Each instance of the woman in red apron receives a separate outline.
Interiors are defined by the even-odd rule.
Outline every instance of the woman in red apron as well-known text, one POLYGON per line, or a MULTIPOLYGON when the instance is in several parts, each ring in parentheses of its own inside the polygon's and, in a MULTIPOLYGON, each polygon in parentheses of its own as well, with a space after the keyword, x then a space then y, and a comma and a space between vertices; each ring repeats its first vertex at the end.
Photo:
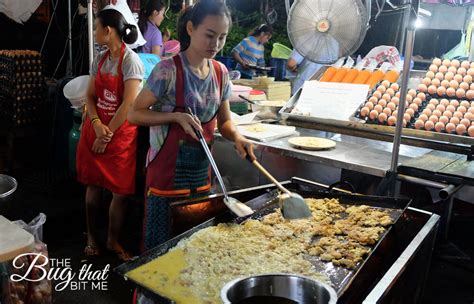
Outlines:
POLYGON ((228 99, 231 93, 228 72, 224 66, 212 59, 224 45, 231 21, 229 12, 223 1, 201 0, 183 12, 178 22, 178 34, 183 52, 172 58, 158 63, 129 113, 128 119, 133 123, 150 126, 150 150, 148 155, 147 178, 146 182, 147 192, 144 220, 144 249, 149 249, 169 239, 171 222, 170 206, 171 202, 188 198, 208 195, 210 188, 210 169, 208 160, 192 128, 201 129, 208 144, 212 145, 216 123, 224 137, 235 142, 236 149, 243 158, 246 154, 246 148, 254 158, 250 142, 238 133, 230 118, 229 104, 228 99), (194 118, 184 110, 189 106, 198 117, 194 118))
POLYGON ((83 124, 80 140, 78 145, 76 158, 78 178, 80 182, 86 185, 87 245, 85 249, 85 255, 95 255, 99 253, 95 226, 97 213, 101 198, 102 188, 112 192, 113 196, 109 211, 109 221, 107 248, 117 253, 120 259, 127 260, 130 256, 119 243, 119 233, 125 215, 127 195, 133 194, 135 189, 136 143, 137 128, 126 120, 128 111, 138 93, 140 83, 143 76, 143 67, 137 56, 124 43, 133 43, 137 38, 137 30, 135 26, 127 24, 121 13, 113 9, 106 9, 99 13, 96 20, 96 41, 101 45, 105 45, 109 48, 97 57, 91 72, 86 106, 87 110, 87 116, 83 124))

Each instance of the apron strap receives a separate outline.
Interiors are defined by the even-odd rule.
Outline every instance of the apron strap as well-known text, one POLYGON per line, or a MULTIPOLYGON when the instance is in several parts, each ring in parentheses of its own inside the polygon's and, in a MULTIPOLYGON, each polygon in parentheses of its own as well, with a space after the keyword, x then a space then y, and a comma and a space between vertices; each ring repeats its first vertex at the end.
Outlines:
POLYGON ((218 61, 211 59, 212 62, 218 83, 219 89, 219 98, 221 101, 222 97, 223 85, 223 80, 221 67, 218 61))
POLYGON ((176 97, 176 106, 178 109, 182 109, 184 113, 185 102, 184 95, 184 84, 183 67, 181 59, 179 54, 173 57, 173 58, 176 68, 176 81, 175 85, 176 97))

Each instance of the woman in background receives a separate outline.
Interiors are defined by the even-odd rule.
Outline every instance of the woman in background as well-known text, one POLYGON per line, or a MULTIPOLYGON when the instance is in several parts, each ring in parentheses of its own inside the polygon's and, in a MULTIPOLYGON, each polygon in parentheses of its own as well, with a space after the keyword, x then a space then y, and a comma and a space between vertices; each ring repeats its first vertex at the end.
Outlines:
POLYGON ((264 46, 271 38, 273 31, 271 27, 265 24, 262 24, 251 32, 249 36, 243 39, 232 51, 233 57, 237 62, 236 70, 240 71, 243 78, 251 79, 255 74, 255 70, 249 69, 249 65, 260 66, 265 66, 264 53, 264 46))
POLYGON ((108 214, 108 229, 107 248, 115 252, 121 260, 129 260, 130 256, 119 242, 119 233, 123 223, 126 209, 127 197, 135 192, 136 143, 136 126, 129 124, 126 119, 128 112, 138 93, 140 83, 143 79, 144 69, 138 55, 125 45, 137 41, 138 33, 136 26, 127 23, 121 13, 114 9, 106 9, 99 12, 96 19, 96 40, 98 44, 108 48, 95 58, 91 69, 86 101, 87 115, 83 125, 80 139, 78 144, 76 158, 78 180, 86 186, 87 245, 84 250, 85 255, 94 256, 99 254, 96 224, 103 189, 110 191, 113 195, 108 214))
POLYGON ((148 0, 145 7, 141 10, 138 23, 141 32, 144 33, 144 39, 147 41, 145 45, 142 46, 141 52, 146 53, 150 53, 155 54, 161 57, 163 56, 163 42, 164 44, 162 33, 159 28, 164 18, 165 7, 161 0, 148 0))

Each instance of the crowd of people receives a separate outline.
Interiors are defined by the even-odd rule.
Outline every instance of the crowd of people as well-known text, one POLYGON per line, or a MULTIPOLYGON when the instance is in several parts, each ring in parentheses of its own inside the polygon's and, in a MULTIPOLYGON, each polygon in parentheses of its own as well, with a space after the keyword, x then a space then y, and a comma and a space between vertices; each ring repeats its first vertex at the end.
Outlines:
MULTIPOLYGON (((86 187, 87 243, 84 252, 88 257, 100 254, 96 228, 98 209, 103 189, 111 191, 112 197, 108 213, 108 234, 106 247, 116 253, 120 259, 126 261, 132 257, 118 241, 126 213, 127 197, 135 193, 137 161, 146 165, 143 231, 143 250, 150 249, 169 239, 171 235, 171 218, 170 203, 177 200, 208 195, 211 190, 209 161, 199 143, 194 130, 202 131, 208 144, 212 146, 214 130, 216 126, 224 137, 234 142, 238 154, 243 158, 248 154, 254 157, 252 144, 238 132, 230 118, 229 99, 232 90, 227 68, 221 63, 213 59, 224 46, 232 22, 230 13, 224 2, 216 0, 200 0, 182 11, 178 19, 177 34, 181 49, 178 55, 170 57, 164 55, 164 42, 170 38, 170 33, 159 28, 164 18, 165 6, 161 0, 149 0, 142 9, 137 26, 127 22, 121 12, 110 7, 106 7, 98 12, 95 22, 96 29, 95 34, 96 42, 105 48, 93 60, 87 92, 86 112, 76 156, 78 180, 86 187), (128 46, 137 40, 139 29, 147 42, 136 51, 158 55, 161 60, 154 68, 141 90, 140 85, 144 78, 144 67, 135 51, 128 46), (138 126, 146 129, 149 142, 146 146, 146 153, 137 153, 138 126)), ((272 37, 272 28, 265 23, 256 28, 233 49, 232 54, 238 63, 237 68, 244 77, 250 78, 256 74, 251 65, 264 65, 264 46, 272 37)), ((308 70, 303 60, 293 58, 288 61, 288 68, 293 71, 308 70)))

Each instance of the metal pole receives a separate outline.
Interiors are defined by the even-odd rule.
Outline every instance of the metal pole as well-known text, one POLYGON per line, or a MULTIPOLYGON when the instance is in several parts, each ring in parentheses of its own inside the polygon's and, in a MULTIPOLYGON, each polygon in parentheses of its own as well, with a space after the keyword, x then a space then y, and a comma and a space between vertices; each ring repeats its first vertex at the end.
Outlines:
POLYGON ((94 56, 94 47, 93 26, 93 12, 92 1, 94 0, 88 0, 87 5, 88 5, 87 9, 88 27, 88 40, 89 60, 89 69, 93 68, 92 67, 93 60, 94 56))
POLYGON ((68 39, 69 55, 69 59, 67 64, 66 75, 71 76, 72 76, 72 62, 73 58, 72 47, 72 22, 71 17, 72 19, 71 12, 71 0, 68 0, 68 39))

